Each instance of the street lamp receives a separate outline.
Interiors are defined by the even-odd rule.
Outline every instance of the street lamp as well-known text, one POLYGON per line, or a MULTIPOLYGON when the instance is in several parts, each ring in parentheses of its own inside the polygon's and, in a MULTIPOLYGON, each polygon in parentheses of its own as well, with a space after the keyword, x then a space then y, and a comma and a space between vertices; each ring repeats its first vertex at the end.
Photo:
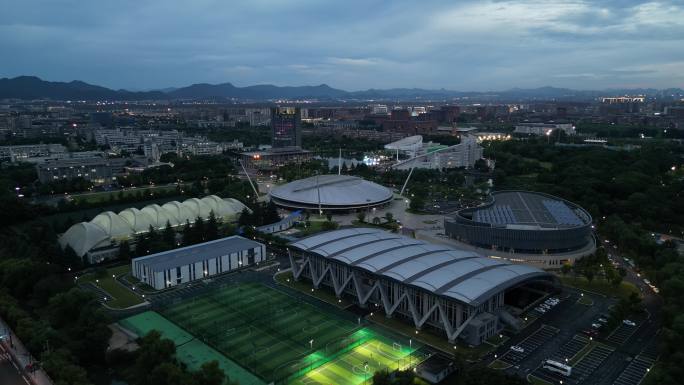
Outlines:
POLYGON ((313 345, 314 339, 312 339, 309 341, 310 347, 310 349, 313 349, 313 345))

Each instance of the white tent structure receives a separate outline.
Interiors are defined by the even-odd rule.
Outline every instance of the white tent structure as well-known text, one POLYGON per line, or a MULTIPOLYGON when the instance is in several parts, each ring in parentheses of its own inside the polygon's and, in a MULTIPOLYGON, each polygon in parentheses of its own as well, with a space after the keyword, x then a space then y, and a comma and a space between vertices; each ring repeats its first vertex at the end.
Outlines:
POLYGON ((183 225, 188 221, 193 224, 197 217, 208 219, 212 211, 218 219, 229 221, 235 220, 246 207, 242 202, 231 198, 223 199, 215 195, 211 195, 200 199, 192 198, 182 202, 172 201, 160 206, 156 204, 149 205, 139 210, 135 208, 128 208, 117 214, 110 211, 103 212, 88 222, 83 222, 73 225, 58 239, 62 249, 69 245, 81 258, 92 250, 97 249, 114 247, 120 241, 132 238, 136 234, 148 232, 150 227, 161 229, 166 227, 168 222, 173 227, 183 225))

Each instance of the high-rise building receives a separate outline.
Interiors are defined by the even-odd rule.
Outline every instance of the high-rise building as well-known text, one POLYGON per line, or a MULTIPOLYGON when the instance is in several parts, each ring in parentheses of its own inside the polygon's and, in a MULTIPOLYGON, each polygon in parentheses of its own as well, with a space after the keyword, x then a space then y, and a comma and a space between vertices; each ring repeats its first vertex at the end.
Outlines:
POLYGON ((301 147, 301 113, 299 108, 293 107, 275 107, 271 109, 271 123, 273 139, 272 148, 295 147, 301 147))

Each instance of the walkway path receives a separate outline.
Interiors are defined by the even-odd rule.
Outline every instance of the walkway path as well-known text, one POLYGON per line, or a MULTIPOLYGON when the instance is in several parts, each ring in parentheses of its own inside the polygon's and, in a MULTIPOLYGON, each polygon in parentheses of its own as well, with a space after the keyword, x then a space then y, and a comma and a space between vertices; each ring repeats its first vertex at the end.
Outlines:
POLYGON ((30 354, 23 344, 5 322, 0 317, 0 333, 7 336, 0 343, 3 347, 11 356, 14 362, 18 366, 22 373, 23 377, 35 385, 55 385, 42 368, 30 373, 23 369, 30 363, 36 361, 30 354))

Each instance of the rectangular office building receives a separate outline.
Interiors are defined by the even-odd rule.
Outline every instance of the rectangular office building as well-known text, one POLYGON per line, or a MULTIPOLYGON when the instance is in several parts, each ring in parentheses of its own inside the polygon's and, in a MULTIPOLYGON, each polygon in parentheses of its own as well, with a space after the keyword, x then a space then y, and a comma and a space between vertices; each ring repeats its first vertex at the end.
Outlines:
POLYGON ((266 259, 266 252, 264 244, 238 236, 229 237, 137 258, 132 260, 132 272, 135 277, 158 290, 227 272, 253 265, 266 259))

